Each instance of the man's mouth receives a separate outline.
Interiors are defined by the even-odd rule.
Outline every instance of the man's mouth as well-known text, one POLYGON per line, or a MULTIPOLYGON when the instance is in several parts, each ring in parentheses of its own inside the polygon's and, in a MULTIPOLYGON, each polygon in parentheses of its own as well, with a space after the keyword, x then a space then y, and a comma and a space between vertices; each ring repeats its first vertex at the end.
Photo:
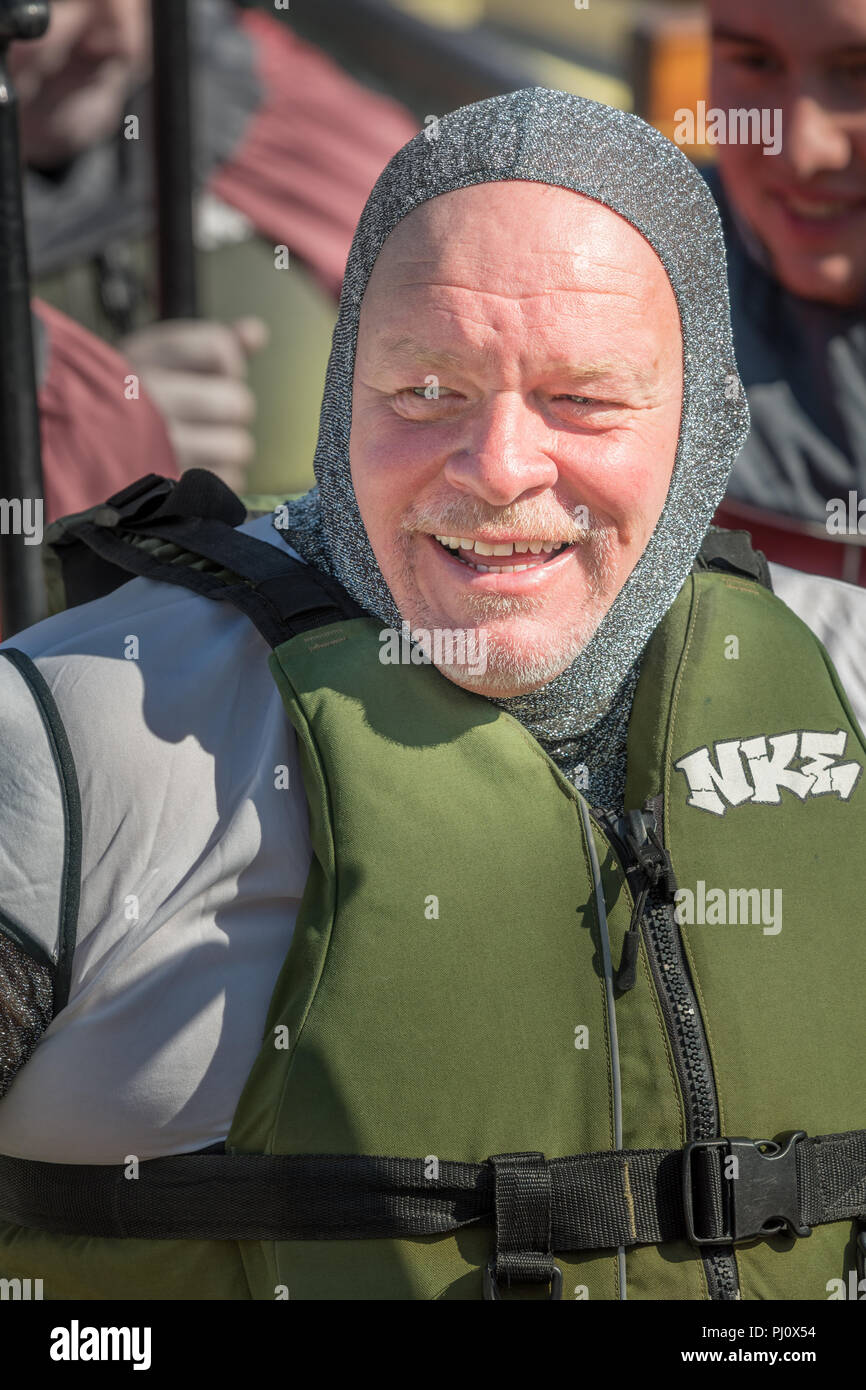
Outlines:
POLYGON ((517 573, 549 563, 556 556, 560 556, 564 550, 573 548, 574 543, 563 540, 551 540, 536 538, 494 541, 475 540, 471 538, 447 536, 437 534, 433 537, 450 555, 468 568, 484 573, 493 572, 504 574, 517 573))
POLYGON ((781 189, 772 190, 771 195, 788 215, 795 221, 817 227, 845 220, 863 212, 866 207, 866 200, 862 197, 842 197, 829 194, 781 189))

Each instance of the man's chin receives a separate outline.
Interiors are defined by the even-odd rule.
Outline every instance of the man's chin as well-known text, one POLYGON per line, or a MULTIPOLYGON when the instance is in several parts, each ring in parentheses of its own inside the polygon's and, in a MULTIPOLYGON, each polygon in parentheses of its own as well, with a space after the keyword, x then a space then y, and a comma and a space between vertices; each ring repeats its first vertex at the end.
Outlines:
POLYGON ((583 594, 571 606, 571 622, 563 624, 561 611, 551 615, 548 603, 534 596, 493 594, 473 595, 471 602, 457 605, 455 613, 433 608, 416 592, 401 611, 411 613, 408 622, 413 638, 427 645, 428 659, 449 680, 467 690, 490 697, 509 698, 539 690, 564 672, 589 643, 613 600, 610 596, 583 594))
POLYGON ((855 257, 840 249, 822 256, 805 256, 781 255, 773 262, 777 277, 788 291, 800 298, 845 308, 860 306, 866 297, 866 270, 855 257))
POLYGON ((512 698, 541 689, 563 673, 579 654, 585 643, 579 640, 572 640, 566 645, 508 641, 489 629, 481 628, 467 631, 464 650, 467 660, 444 661, 442 651, 433 653, 434 664, 443 676, 465 689, 487 697, 512 698))
POLYGON ((565 670, 569 662, 548 674, 519 682, 513 673, 488 671, 483 674, 475 674, 470 666, 447 666, 441 665, 437 667, 441 674, 455 684, 469 692, 489 698, 512 698, 531 693, 542 688, 565 670))

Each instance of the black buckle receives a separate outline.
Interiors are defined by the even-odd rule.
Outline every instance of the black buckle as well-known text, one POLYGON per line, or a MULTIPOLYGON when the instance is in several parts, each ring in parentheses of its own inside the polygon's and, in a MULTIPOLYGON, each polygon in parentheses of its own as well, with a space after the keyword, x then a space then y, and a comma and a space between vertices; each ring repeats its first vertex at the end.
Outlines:
MULTIPOLYGON (((502 1296, 499 1290, 495 1270, 495 1260, 490 1260, 484 1269, 484 1300, 501 1300, 502 1296)), ((554 1264, 550 1284, 550 1292, 547 1301, 556 1301, 562 1299, 562 1270, 554 1264)))
POLYGON ((174 490, 176 481, 153 473, 142 476, 108 498, 104 506, 109 507, 117 513, 116 525, 120 522, 128 523, 149 515, 159 507, 174 490))
POLYGON ((683 1152, 683 1201, 688 1241, 695 1245, 719 1245, 777 1234, 783 1231, 802 1237, 811 1235, 811 1228, 800 1222, 795 1143, 807 1137, 805 1131, 796 1131, 783 1146, 774 1141, 740 1138, 694 1141, 686 1145, 683 1152), (722 1211, 729 1214, 725 1231, 702 1236, 695 1229, 693 1157, 694 1150, 721 1148, 727 1150, 726 1157, 736 1157, 736 1176, 727 1177, 721 1164, 719 1170, 722 1183, 722 1211))

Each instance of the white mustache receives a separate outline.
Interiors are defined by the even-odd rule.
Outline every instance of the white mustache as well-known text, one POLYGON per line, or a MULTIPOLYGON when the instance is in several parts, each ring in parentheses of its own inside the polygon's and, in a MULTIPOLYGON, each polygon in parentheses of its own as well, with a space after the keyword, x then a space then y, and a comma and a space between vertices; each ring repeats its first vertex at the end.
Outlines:
POLYGON ((497 511, 478 505, 467 507, 465 502, 443 507, 438 517, 426 512, 417 512, 407 519, 406 529, 429 531, 434 534, 467 535, 487 529, 514 531, 537 540, 564 541, 569 544, 586 542, 611 530, 587 508, 582 506, 574 509, 585 514, 577 527, 573 515, 558 513, 554 515, 529 511, 525 507, 520 509, 504 508, 497 511))

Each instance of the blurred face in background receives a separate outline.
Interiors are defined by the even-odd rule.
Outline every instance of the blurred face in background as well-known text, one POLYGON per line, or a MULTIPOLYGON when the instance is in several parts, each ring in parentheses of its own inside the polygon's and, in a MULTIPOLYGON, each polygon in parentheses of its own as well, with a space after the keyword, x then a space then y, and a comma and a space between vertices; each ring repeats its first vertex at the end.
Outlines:
POLYGON ((722 180, 732 205, 767 250, 776 276, 789 291, 805 298, 845 306, 866 303, 866 0, 707 0, 712 29, 712 106, 726 110, 739 107, 781 109, 782 146, 778 156, 763 155, 761 144, 718 145, 717 152, 722 180))
POLYGON ((42 39, 13 43, 9 55, 10 72, 20 103, 22 146, 25 160, 36 167, 49 168, 63 164, 75 155, 108 137, 121 124, 126 98, 148 75, 150 66, 150 23, 149 0, 52 0, 50 26, 42 39))

